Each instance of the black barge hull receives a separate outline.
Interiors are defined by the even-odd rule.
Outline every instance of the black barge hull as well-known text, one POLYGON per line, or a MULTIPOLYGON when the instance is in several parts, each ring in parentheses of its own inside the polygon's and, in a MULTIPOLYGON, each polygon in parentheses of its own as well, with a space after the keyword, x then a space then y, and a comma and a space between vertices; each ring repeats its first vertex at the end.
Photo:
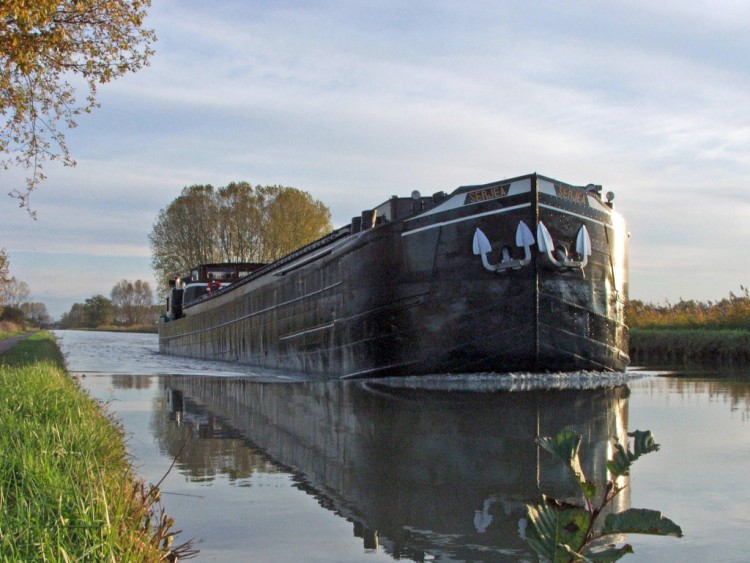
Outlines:
POLYGON ((314 377, 359 377, 472 372, 622 370, 627 364, 628 331, 624 323, 624 306, 627 296, 627 234, 624 220, 590 187, 576 187, 534 174, 481 186, 466 186, 442 197, 390 200, 361 218, 344 228, 206 298, 185 306, 182 318, 159 323, 160 350, 167 354, 230 361, 314 377), (523 223, 533 239, 523 241, 523 223))

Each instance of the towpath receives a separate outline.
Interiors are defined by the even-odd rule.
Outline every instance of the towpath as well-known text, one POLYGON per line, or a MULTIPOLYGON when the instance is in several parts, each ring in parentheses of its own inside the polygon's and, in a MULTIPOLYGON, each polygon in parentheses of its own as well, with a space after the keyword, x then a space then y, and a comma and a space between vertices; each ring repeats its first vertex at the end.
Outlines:
POLYGON ((31 335, 31 333, 28 333, 16 336, 15 336, 0 340, 0 355, 4 354, 18 343, 31 335))

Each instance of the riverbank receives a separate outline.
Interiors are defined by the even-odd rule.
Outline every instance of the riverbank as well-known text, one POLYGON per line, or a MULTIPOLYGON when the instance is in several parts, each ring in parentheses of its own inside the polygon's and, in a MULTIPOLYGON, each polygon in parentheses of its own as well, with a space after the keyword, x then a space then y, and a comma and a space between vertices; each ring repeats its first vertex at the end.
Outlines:
POLYGON ((124 444, 123 432, 117 423, 102 412, 98 404, 86 394, 66 372, 62 356, 52 335, 46 332, 38 332, 17 344, 0 357, 0 449, 3 453, 0 478, 0 559, 7 560, 173 561, 191 554, 190 546, 172 547, 172 519, 166 516, 158 503, 159 489, 135 480, 124 444))
POLYGON ((633 363, 649 365, 676 363, 686 363, 720 365, 750 365, 750 331, 739 329, 638 328, 632 328, 630 332, 630 356, 633 363))

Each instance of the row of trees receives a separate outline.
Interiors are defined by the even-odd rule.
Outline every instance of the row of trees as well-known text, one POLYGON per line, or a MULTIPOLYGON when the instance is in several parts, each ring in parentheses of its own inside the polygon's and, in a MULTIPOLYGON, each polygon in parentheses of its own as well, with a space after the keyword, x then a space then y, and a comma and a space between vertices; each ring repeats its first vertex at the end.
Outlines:
POLYGON ((148 282, 137 280, 133 282, 126 280, 121 280, 111 290, 111 299, 101 295, 95 295, 87 299, 82 303, 77 303, 72 306, 70 311, 62 316, 57 326, 64 329, 79 328, 96 328, 105 326, 140 327, 153 325, 155 318, 158 314, 158 307, 153 304, 153 292, 148 282))
POLYGON ((750 294, 748 288, 740 286, 740 295, 730 292, 729 297, 716 301, 710 301, 704 302, 692 300, 681 300, 674 304, 655 305, 637 300, 630 301, 626 309, 627 324, 632 327, 639 328, 729 328, 750 330, 750 294))
POLYGON ((234 182, 224 187, 215 188, 210 185, 195 185, 184 188, 180 196, 160 212, 149 236, 152 253, 152 266, 159 281, 159 290, 165 290, 168 279, 201 263, 236 262, 270 262, 330 232, 332 228, 330 210, 307 192, 290 187, 278 186, 252 186, 246 182, 234 182))

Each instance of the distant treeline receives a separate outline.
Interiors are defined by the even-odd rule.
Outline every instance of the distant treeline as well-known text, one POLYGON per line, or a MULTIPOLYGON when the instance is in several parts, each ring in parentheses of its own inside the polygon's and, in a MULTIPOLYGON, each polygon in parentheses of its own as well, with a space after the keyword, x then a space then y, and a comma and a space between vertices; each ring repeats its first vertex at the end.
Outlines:
POLYGON ((111 289, 111 300, 102 295, 95 295, 87 299, 82 303, 75 303, 69 312, 63 314, 56 326, 63 329, 93 329, 106 330, 127 328, 128 330, 155 331, 155 320, 162 307, 153 304, 153 293, 148 282, 137 280, 133 282, 126 280, 122 280, 111 289))
POLYGON ((630 328, 674 328, 739 329, 750 330, 750 295, 746 287, 740 285, 740 294, 736 295, 730 291, 729 297, 716 301, 710 301, 704 302, 692 300, 687 301, 682 299, 674 304, 651 304, 636 300, 630 301, 626 308, 626 322, 630 328))

